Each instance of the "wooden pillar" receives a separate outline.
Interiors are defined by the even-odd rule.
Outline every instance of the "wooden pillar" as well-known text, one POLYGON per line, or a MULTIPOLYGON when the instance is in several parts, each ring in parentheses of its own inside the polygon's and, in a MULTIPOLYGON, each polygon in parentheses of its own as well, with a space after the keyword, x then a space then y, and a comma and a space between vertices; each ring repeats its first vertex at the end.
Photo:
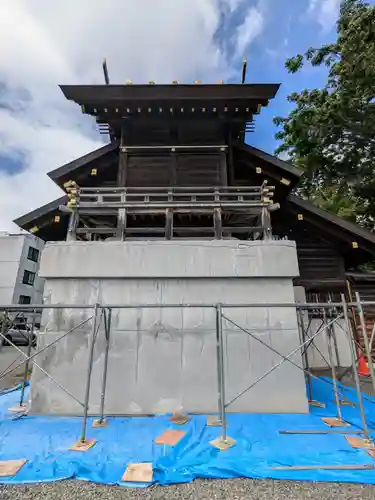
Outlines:
POLYGON ((165 237, 167 240, 171 240, 173 237, 173 209, 171 208, 167 208, 166 211, 165 231, 165 237))
POLYGON ((222 225, 221 208, 214 208, 214 225, 215 239, 222 239, 222 225))
POLYGON ((233 141, 231 136, 229 134, 228 143, 228 185, 231 186, 235 185, 234 165, 233 152, 233 141))
MULTIPOLYGON (((126 183, 128 158, 128 153, 122 150, 123 146, 123 138, 122 136, 119 152, 119 160, 117 180, 117 186, 122 187, 126 187, 126 183)), ((124 240, 126 227, 127 215, 125 207, 118 210, 117 223, 116 238, 122 241, 124 240)), ((126 193, 122 193, 121 197, 121 201, 124 202, 126 201, 126 193)))
POLYGON ((78 227, 79 221, 79 217, 77 209, 73 209, 70 215, 68 229, 66 240, 67 241, 76 241, 76 232, 78 227))
POLYGON ((262 212, 261 218, 263 231, 263 238, 264 240, 268 240, 272 239, 272 230, 270 213, 267 207, 263 207, 262 212))
POLYGON ((225 149, 224 150, 220 152, 220 185, 223 186, 227 186, 228 184, 228 179, 227 174, 228 176, 227 167, 227 155, 225 149))
POLYGON ((117 180, 117 186, 121 187, 125 187, 126 185, 126 177, 127 169, 128 157, 128 153, 126 152, 122 152, 122 148, 120 146, 119 155, 119 162, 117 180))

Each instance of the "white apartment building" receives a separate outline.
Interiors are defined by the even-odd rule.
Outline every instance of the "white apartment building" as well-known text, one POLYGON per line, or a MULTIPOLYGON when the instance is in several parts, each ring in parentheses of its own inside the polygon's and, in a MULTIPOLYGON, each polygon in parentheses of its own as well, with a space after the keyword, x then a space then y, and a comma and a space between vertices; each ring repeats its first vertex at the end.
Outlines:
POLYGON ((38 277, 39 264, 41 255, 44 245, 44 241, 31 234, 13 234, 0 231, 0 305, 21 304, 41 304, 43 297, 44 280, 38 277))

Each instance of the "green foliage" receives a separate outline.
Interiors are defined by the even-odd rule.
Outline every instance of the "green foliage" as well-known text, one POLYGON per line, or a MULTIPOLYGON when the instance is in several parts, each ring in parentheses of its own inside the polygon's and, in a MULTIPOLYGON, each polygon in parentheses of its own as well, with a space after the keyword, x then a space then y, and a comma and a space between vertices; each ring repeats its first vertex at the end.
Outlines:
POLYGON ((274 120, 281 129, 275 136, 282 142, 276 153, 287 152, 293 163, 307 171, 300 188, 301 194, 313 200, 321 206, 350 219, 356 220, 373 228, 375 217, 375 6, 361 0, 342 0, 337 27, 337 39, 335 43, 318 48, 311 48, 303 55, 298 55, 286 61, 286 67, 292 74, 302 70, 305 63, 315 66, 325 65, 328 69, 328 76, 324 88, 303 91, 289 95, 288 100, 295 105, 288 117, 279 117, 274 120))

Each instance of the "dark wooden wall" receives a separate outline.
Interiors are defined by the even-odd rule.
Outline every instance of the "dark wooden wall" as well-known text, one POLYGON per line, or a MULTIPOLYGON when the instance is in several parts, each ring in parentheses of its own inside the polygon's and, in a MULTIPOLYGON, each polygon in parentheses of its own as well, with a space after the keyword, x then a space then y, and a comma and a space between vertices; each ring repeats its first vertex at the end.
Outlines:
POLYGON ((128 154, 126 169, 126 186, 133 187, 196 186, 215 186, 226 185, 226 180, 222 178, 222 155, 217 152, 203 153, 205 152, 187 153, 156 153, 155 152, 148 154, 128 154))

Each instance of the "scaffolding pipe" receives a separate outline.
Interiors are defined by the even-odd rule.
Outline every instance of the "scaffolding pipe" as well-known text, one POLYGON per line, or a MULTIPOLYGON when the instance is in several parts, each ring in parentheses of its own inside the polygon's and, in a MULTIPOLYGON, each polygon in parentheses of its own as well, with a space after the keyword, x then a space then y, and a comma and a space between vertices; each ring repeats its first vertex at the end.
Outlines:
POLYGON ((216 306, 216 330, 217 364, 218 397, 218 403, 220 416, 220 420, 222 428, 222 438, 225 443, 227 439, 225 403, 225 395, 224 352, 223 339, 222 316, 222 307, 219 303, 216 306))
POLYGON ((103 370, 102 381, 101 397, 100 402, 100 414, 99 423, 103 423, 104 419, 104 412, 105 396, 107 376, 108 363, 110 343, 110 334, 111 324, 112 310, 108 308, 108 311, 104 310, 104 315, 105 337, 106 342, 105 349, 105 353, 103 370))
POLYGON ((32 320, 31 329, 29 332, 28 342, 27 357, 25 364, 24 373, 21 391, 20 402, 19 406, 22 407, 23 405, 24 395, 25 391, 28 372, 29 368, 29 364, 31 353, 32 344, 35 325, 35 316, 33 316, 32 320))
MULTIPOLYGON (((279 308, 308 309, 330 309, 333 307, 342 308, 342 303, 256 303, 242 304, 234 303, 222 304, 222 307, 229 308, 279 308)), ((216 308, 216 304, 208 304, 190 303, 184 304, 180 303, 162 304, 150 304, 146 303, 128 304, 109 304, 99 304, 99 306, 113 309, 166 308, 179 308, 183 307, 190 308, 216 308)), ((30 306, 20 305, 0 305, 0 309, 9 312, 21 311, 26 313, 33 310, 44 309, 94 309, 96 304, 60 304, 43 304, 30 306)), ((375 306, 375 302, 363 301, 361 306, 375 306)), ((347 307, 357 307, 357 303, 352 302, 348 302, 347 307)))
POLYGON ((346 331, 350 349, 354 380, 355 380, 356 389, 361 418, 363 432, 366 440, 370 440, 369 432, 366 420, 364 409, 362 396, 359 377, 358 372, 356 366, 356 352, 354 339, 350 329, 350 324, 348 316, 347 304, 345 298, 344 294, 341 294, 342 308, 343 308, 344 316, 346 331))
MULTIPOLYGON (((50 379, 59 387, 66 393, 70 396, 78 403, 82 406, 84 406, 82 402, 80 401, 73 395, 61 384, 53 377, 46 371, 33 360, 32 363, 38 368, 50 379)), ((23 357, 27 358, 27 355, 12 342, 8 339, 1 333, 0 334, 1 338, 4 338, 7 342, 9 344, 17 350, 23 357)))
MULTIPOLYGON (((84 320, 80 323, 69 330, 64 334, 40 350, 35 353, 31 356, 25 359, 15 367, 9 370, 9 366, 0 376, 0 380, 6 376, 8 374, 15 370, 21 366, 27 361, 29 361, 40 354, 44 351, 64 338, 78 328, 92 319, 92 315, 90 317, 84 320)), ((23 352, 22 354, 25 356, 23 352)))
MULTIPOLYGON (((252 388, 286 361, 289 361, 290 356, 291 357, 297 352, 304 347, 308 340, 300 345, 291 352, 286 356, 282 356, 283 358, 279 363, 275 365, 265 373, 259 377, 249 386, 225 405, 226 408, 247 392, 252 388)), ((324 329, 322 328, 309 339, 311 340, 318 336, 324 329)), ((333 320, 333 322, 337 320, 333 320)))
POLYGON ((86 440, 86 435, 87 421, 89 401, 90 390, 91 384, 91 379, 93 360, 93 356, 96 337, 96 328, 98 320, 98 315, 100 307, 99 303, 95 305, 92 326, 92 330, 90 335, 89 356, 87 369, 86 382, 85 394, 84 403, 84 408, 82 424, 81 438, 80 439, 83 444, 86 440))
MULTIPOLYGON (((307 347, 303 351, 302 356, 304 364, 304 367, 306 371, 305 375, 308 391, 308 400, 310 401, 313 399, 312 394, 312 383, 309 371, 310 370, 309 365, 307 347)), ((304 326, 304 322, 302 310, 298 310, 298 316, 300 328, 300 334, 301 332, 300 340, 303 344, 306 340, 306 336, 304 326)))
POLYGON ((331 333, 332 325, 327 326, 327 321, 326 310, 323 310, 323 319, 325 327, 325 332, 330 366, 332 375, 333 387, 335 398, 337 412, 337 416, 338 420, 342 421, 342 414, 340 404, 340 400, 337 383, 336 374, 333 357, 332 344, 331 333))
POLYGON ((359 315, 361 328, 364 341, 365 350, 368 362, 368 365, 370 373, 373 390, 375 391, 375 375, 371 351, 368 338, 364 314, 360 299, 360 295, 359 292, 356 292, 355 295, 357 303, 357 308, 359 315))

